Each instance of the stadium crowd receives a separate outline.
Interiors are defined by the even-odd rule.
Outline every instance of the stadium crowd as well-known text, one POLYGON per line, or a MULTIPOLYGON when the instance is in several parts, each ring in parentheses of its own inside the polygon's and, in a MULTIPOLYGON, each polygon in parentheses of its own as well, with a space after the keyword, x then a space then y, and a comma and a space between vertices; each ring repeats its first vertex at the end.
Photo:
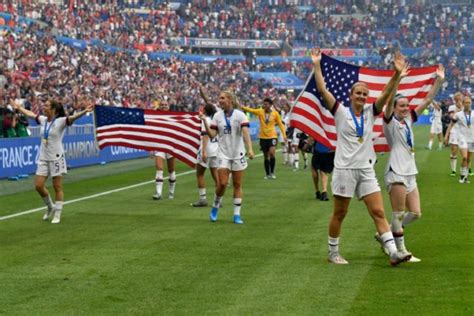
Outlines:
MULTIPOLYGON (((178 57, 162 60, 151 60, 146 53, 123 51, 112 53, 100 47, 90 46, 83 50, 73 48, 58 41, 55 36, 59 35, 79 39, 99 39, 102 43, 125 49, 135 48, 141 45, 152 45, 156 51, 182 51, 183 47, 169 45, 172 37, 201 37, 255 39, 281 39, 293 45, 319 46, 330 48, 371 48, 383 58, 366 66, 386 68, 394 51, 390 46, 395 42, 402 47, 423 47, 424 51, 410 59, 410 65, 419 66, 443 63, 446 67, 448 91, 469 90, 474 80, 474 65, 465 46, 473 41, 473 23, 472 6, 464 5, 449 6, 431 5, 420 6, 410 1, 387 1, 377 4, 367 4, 363 1, 300 1, 298 6, 272 1, 186 1, 177 8, 161 1, 139 1, 134 3, 152 9, 145 12, 133 11, 128 1, 111 1, 105 4, 86 5, 82 2, 77 6, 31 3, 12 8, 0 3, 0 11, 13 13, 15 18, 7 24, 15 29, 4 29, 0 37, 0 99, 2 106, 3 136, 12 135, 12 127, 22 120, 7 106, 9 98, 23 99, 25 107, 39 112, 45 95, 53 95, 64 103, 68 112, 73 113, 85 97, 99 104, 156 109, 160 103, 168 104, 170 109, 178 111, 195 111, 202 103, 199 98, 197 82, 205 82, 210 95, 217 95, 221 89, 235 90, 242 104, 255 104, 267 96, 287 102, 287 96, 263 81, 255 81, 244 72, 250 69, 246 61, 232 62, 222 59, 204 64, 185 62, 178 57), (41 23, 20 22, 20 16, 36 20, 41 23)), ((312 67, 309 63, 258 64, 257 71, 280 70, 293 72, 305 80, 312 67)), ((0 24, 6 24, 1 17, 0 24)))

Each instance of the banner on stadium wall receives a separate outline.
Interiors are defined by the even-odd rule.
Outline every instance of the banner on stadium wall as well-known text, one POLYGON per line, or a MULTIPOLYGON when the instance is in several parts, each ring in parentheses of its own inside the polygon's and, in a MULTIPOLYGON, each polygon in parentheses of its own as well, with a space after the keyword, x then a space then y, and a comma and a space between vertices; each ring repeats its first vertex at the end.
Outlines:
POLYGON ((247 72, 248 75, 257 80, 263 79, 267 82, 272 84, 275 88, 280 89, 303 89, 305 82, 296 76, 290 73, 284 72, 247 72))
MULTIPOLYGON (((256 63, 259 64, 276 63, 291 62, 302 63, 306 62, 307 63, 311 63, 311 59, 309 56, 299 57, 285 57, 265 56, 256 57, 256 63)), ((373 62, 377 62, 381 60, 381 56, 370 56, 362 57, 358 56, 354 57, 340 56, 336 58, 339 60, 357 62, 361 61, 366 62, 370 61, 373 62)))
POLYGON ((186 62, 207 63, 215 62, 218 59, 230 61, 245 61, 245 57, 238 55, 196 55, 190 54, 168 53, 149 53, 148 55, 151 60, 157 60, 155 59, 164 60, 170 59, 173 56, 179 57, 182 60, 186 62))
MULTIPOLYGON (((320 49, 323 53, 329 56, 340 57, 364 57, 377 56, 379 55, 377 51, 370 49, 320 49)), ((299 48, 293 48, 292 52, 292 56, 297 57, 309 56, 311 48, 305 47, 299 48)))
MULTIPOLYGON (((63 144, 66 154, 66 160, 68 167, 72 168, 115 161, 144 157, 148 156, 148 152, 130 148, 113 146, 100 150, 98 148, 93 133, 86 135, 65 135, 63 144)), ((29 138, 22 138, 0 139, 0 178, 7 178, 13 176, 17 176, 20 174, 32 174, 35 172, 39 154, 40 138, 34 137, 29 138)))
POLYGON ((180 38, 171 38, 171 45, 187 46, 194 47, 219 48, 247 49, 281 49, 284 41, 278 40, 249 40, 227 39, 200 38, 194 38, 182 37, 180 38))

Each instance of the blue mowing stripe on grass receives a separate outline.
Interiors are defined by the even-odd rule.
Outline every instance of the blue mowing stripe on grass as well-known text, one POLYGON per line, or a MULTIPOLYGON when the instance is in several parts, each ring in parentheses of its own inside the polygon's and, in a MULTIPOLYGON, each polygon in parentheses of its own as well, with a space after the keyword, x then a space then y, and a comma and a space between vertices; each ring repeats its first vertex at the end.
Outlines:
MULTIPOLYGON (((155 182, 155 180, 147 181, 132 185, 116 189, 103 192, 88 196, 67 201, 64 201, 64 205, 66 205, 87 200, 114 193, 131 189, 145 185, 147 185, 155 182)), ((0 221, 1 221, 21 216, 26 215, 40 211, 45 210, 46 206, 41 207, 25 211, 4 216, 0 217, 0 221)), ((183 172, 176 175, 176 177, 182 176, 190 174, 193 174, 197 171, 193 170, 183 172)), ((258 154, 253 158, 257 158, 263 156, 263 154, 258 154)), ((164 180, 166 180, 170 177, 164 177, 164 180)), ((279 151, 281 150, 276 150, 279 151)))

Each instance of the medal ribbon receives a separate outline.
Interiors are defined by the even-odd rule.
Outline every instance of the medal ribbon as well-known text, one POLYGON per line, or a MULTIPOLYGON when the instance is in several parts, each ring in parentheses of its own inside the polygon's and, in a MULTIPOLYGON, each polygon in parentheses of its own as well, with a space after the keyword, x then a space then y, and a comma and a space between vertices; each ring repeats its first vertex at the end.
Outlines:
POLYGON ((364 116, 362 111, 361 116, 360 124, 359 124, 355 115, 351 107, 349 107, 352 118, 356 128, 356 132, 358 137, 361 138, 363 137, 364 131, 364 116))
POLYGON ((50 125, 49 126, 48 128, 47 126, 48 121, 45 122, 44 133, 44 139, 48 141, 49 135, 50 130, 54 123, 56 119, 56 116, 52 121, 50 125))

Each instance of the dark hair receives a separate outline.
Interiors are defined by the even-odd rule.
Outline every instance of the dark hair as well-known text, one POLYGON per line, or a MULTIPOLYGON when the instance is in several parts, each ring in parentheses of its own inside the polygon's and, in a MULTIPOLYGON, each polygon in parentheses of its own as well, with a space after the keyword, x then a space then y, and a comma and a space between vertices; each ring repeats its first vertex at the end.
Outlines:
POLYGON ((397 104, 398 100, 403 99, 401 98, 405 98, 405 96, 399 93, 397 93, 394 98, 393 101, 394 107, 397 104))
POLYGON ((51 108, 55 110, 55 113, 56 117, 65 117, 66 115, 65 111, 61 103, 55 100, 49 100, 51 108))
POLYGON ((204 108, 204 111, 205 115, 212 118, 215 113, 217 112, 216 107, 212 104, 206 104, 204 108))
POLYGON ((264 98, 263 102, 267 102, 271 104, 272 106, 273 104, 273 100, 271 98, 265 97, 267 98, 264 98))

